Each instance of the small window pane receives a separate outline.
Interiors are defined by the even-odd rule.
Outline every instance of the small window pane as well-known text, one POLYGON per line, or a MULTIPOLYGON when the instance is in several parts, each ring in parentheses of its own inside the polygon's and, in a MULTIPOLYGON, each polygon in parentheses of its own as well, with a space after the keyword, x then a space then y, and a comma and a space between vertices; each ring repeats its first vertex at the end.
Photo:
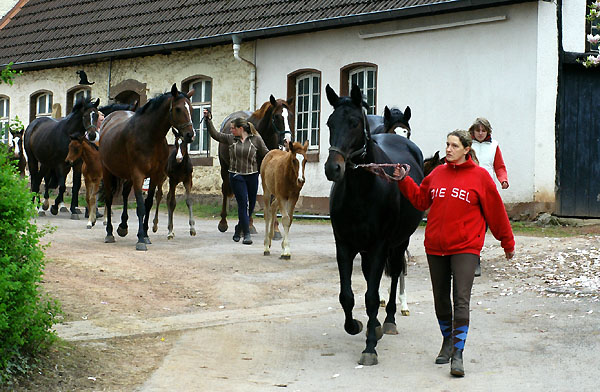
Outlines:
POLYGON ((50 94, 48 94, 48 104, 46 113, 51 113, 52 111, 53 100, 53 96, 50 94))
POLYGON ((38 108, 37 112, 40 113, 46 113, 46 95, 43 95, 38 98, 38 108))
POLYGON ((211 101, 212 97, 212 82, 208 80, 206 81, 205 82, 205 89, 204 102, 206 102, 211 101))

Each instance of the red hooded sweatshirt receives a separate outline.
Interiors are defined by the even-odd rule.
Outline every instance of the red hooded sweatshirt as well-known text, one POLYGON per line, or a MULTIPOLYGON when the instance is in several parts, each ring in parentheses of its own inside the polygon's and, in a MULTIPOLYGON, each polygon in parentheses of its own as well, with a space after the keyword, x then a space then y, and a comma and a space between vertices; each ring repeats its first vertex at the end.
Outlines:
POLYGON ((483 246, 485 238, 486 222, 495 238, 499 240, 505 252, 513 252, 515 244, 513 234, 504 205, 495 184, 486 169, 477 165, 468 157, 466 162, 459 164, 448 163, 437 167, 432 173, 427 176, 419 186, 408 176, 398 182, 398 186, 403 195, 418 209, 424 211, 431 207, 427 220, 424 243, 427 254, 443 256, 447 255, 467 253, 479 255, 483 246))

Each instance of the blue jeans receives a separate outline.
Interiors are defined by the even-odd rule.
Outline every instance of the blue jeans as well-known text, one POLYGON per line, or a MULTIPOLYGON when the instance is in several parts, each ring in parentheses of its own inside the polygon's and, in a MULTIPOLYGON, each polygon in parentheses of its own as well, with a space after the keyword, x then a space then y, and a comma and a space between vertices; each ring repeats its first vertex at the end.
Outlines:
POLYGON ((235 196, 238 206, 238 224, 242 233, 250 233, 249 228, 249 219, 253 212, 255 206, 258 187, 258 179, 259 173, 249 174, 245 175, 241 174, 229 173, 229 177, 230 185, 235 196))

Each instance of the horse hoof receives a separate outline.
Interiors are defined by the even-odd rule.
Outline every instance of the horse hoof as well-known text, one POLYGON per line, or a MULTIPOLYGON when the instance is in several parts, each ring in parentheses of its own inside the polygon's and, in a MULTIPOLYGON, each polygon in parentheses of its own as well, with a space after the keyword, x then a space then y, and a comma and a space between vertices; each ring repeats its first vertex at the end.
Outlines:
POLYGON ((265 256, 270 256, 270 251, 264 251, 263 254, 265 256))
POLYGON ((221 232, 226 232, 228 228, 228 224, 225 222, 219 222, 218 226, 218 230, 221 232))
POLYGON ((105 238, 104 242, 107 243, 114 243, 115 241, 115 237, 112 235, 107 235, 105 238))
POLYGON ((147 248, 146 243, 141 242, 137 242, 139 243, 136 243, 136 250, 141 251, 147 251, 147 248))
POLYGON ((170 233, 167 235, 167 239, 169 240, 172 240, 174 237, 174 233, 170 233))
POLYGON ((389 335, 397 335, 398 333, 396 325, 393 323, 384 323, 383 326, 383 333, 389 335))
POLYGON ((402 317, 403 316, 410 316, 410 312, 407 308, 406 310, 401 310, 402 317))
POLYGON ((70 219, 73 220, 78 220, 80 219, 78 214, 71 214, 70 219))
POLYGON ((83 213, 81 209, 77 208, 75 208, 73 212, 75 214, 81 214, 83 213))
POLYGON ((154 234, 155 233, 156 233, 158 229, 158 226, 153 226, 152 230, 154 234))
POLYGON ((290 260, 291 259, 291 255, 282 255, 281 254, 280 259, 286 260, 290 260))
POLYGON ((348 325, 345 324, 344 327, 346 332, 351 335, 355 335, 361 332, 363 328, 363 325, 361 321, 354 319, 353 322, 348 325))
POLYGON ((371 353, 362 353, 361 357, 358 363, 361 365, 366 366, 370 366, 377 365, 378 363, 377 354, 371 353))
POLYGON ((145 244, 152 244, 152 243, 149 238, 150 237, 145 236, 143 240, 145 244))
POLYGON ((60 212, 68 212, 70 211, 66 208, 68 207, 63 206, 60 207, 60 212))
POLYGON ((43 210, 39 210, 41 211, 38 211, 38 216, 43 217, 46 215, 44 211, 43 210))
POLYGON ((281 233, 276 231, 273 236, 273 240, 281 240, 282 238, 282 237, 281 233))
POLYGON ((250 225, 249 230, 250 230, 250 234, 257 234, 257 231, 254 225, 250 225))
MULTIPOLYGON (((375 333, 377 340, 379 340, 383 337, 384 331, 383 333, 383 329, 381 326, 377 326, 375 329, 375 333)), ((368 336, 369 332, 369 331, 368 327, 365 334, 365 336, 368 336)))
POLYGON ((380 307, 384 307, 385 309, 386 305, 386 300, 382 299, 381 301, 380 299, 380 307))
POLYGON ((57 215, 58 213, 58 208, 54 206, 53 205, 50 209, 51 214, 53 215, 57 215))
POLYGON ((93 225, 90 223, 88 223, 86 227, 88 228, 86 229, 92 229, 93 225))
POLYGON ((126 228, 124 228, 119 225, 117 229, 117 234, 121 237, 125 237, 128 233, 128 229, 126 228))
POLYGON ((194 229, 190 229, 190 236, 196 236, 196 230, 194 229))
POLYGON ((43 210, 48 210, 49 208, 49 204, 48 200, 45 200, 42 206, 43 210))

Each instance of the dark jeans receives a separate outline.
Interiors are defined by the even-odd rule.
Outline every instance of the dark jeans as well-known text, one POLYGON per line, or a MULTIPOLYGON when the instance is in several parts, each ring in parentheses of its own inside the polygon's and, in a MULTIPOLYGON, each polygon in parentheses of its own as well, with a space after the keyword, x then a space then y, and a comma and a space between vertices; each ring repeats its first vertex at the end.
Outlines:
POLYGON ((480 257, 474 254, 460 254, 444 256, 427 255, 427 256, 429 267, 433 291, 435 309, 438 320, 445 320, 468 324, 470 307, 471 290, 473 285, 475 268, 480 257), (452 290, 452 301, 451 298, 451 288, 452 290))
POLYGON ((249 233, 249 218, 252 214, 255 206, 258 187, 258 179, 259 173, 249 174, 245 175, 241 174, 229 173, 229 178, 230 184, 238 205, 238 224, 241 229, 242 233, 249 233))

